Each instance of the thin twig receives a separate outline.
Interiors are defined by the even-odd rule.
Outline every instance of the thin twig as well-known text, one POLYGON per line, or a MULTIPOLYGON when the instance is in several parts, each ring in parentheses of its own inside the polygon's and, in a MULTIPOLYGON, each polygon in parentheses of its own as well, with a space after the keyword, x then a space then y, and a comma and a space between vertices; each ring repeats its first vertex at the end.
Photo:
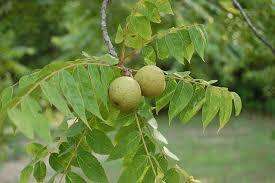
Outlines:
POLYGON ((104 41, 107 48, 108 48, 109 54, 117 58, 118 56, 112 43, 108 33, 107 26, 107 8, 110 1, 111 0, 103 0, 101 10, 101 28, 103 36, 104 41))
POLYGON ((258 39, 263 43, 271 50, 274 55, 275 55, 275 50, 269 41, 262 35, 261 34, 252 23, 250 19, 240 4, 237 0, 232 0, 234 6, 239 9, 240 12, 250 28, 258 39))
POLYGON ((137 114, 135 114, 135 116, 137 124, 141 137, 144 147, 146 153, 149 158, 149 161, 153 171, 154 175, 157 176, 157 174, 154 168, 154 166, 150 156, 150 154, 147 147, 145 140, 143 136, 143 134, 139 121, 137 114))

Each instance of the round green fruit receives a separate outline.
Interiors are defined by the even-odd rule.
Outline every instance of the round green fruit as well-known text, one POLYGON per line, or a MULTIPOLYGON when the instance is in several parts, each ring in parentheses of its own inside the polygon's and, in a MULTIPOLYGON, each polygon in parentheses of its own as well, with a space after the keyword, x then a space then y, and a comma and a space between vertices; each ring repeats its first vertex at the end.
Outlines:
POLYGON ((141 91, 140 87, 136 80, 135 80, 131 77, 125 76, 123 76, 116 79, 110 84, 109 91, 109 96, 111 101, 116 107, 122 111, 126 112, 134 110, 138 105, 140 102, 142 98, 141 91))
POLYGON ((163 71, 158 67, 153 65, 147 65, 149 66, 145 66, 138 70, 134 78, 139 84, 141 88, 142 94, 143 96, 150 97, 156 97, 161 95, 165 89, 166 85, 165 78, 163 71))

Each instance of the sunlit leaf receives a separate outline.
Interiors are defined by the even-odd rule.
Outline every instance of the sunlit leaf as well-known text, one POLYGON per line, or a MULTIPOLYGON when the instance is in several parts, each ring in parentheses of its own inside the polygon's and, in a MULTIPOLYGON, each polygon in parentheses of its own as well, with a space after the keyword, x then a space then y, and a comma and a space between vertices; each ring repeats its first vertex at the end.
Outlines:
POLYGON ((152 33, 151 26, 149 21, 145 16, 135 15, 130 15, 129 20, 130 25, 135 33, 142 37, 143 39, 148 40, 151 38, 152 33))
POLYGON ((124 38, 124 33, 122 28, 120 24, 119 24, 116 35, 115 39, 115 43, 118 44, 123 42, 124 38))

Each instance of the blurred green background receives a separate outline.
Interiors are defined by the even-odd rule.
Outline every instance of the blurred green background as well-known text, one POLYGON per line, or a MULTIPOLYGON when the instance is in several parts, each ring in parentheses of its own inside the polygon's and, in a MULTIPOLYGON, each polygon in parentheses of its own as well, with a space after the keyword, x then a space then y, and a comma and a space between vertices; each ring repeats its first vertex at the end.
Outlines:
MULTIPOLYGON (((166 16, 163 24, 153 26, 158 30, 169 27, 185 24, 202 23, 206 25, 209 40, 206 55, 206 63, 202 63, 199 57, 194 57, 190 65, 180 65, 172 60, 163 61, 158 63, 163 69, 182 70, 190 70, 194 77, 208 80, 215 79, 219 80, 218 85, 226 86, 240 94, 243 101, 244 112, 241 117, 233 120, 218 136, 216 133, 217 126, 210 126, 205 135, 203 135, 199 118, 194 119, 192 124, 184 125, 176 120, 171 128, 167 126, 166 116, 162 114, 159 121, 162 125, 163 132, 167 132, 167 136, 174 151, 179 153, 182 165, 188 170, 205 182, 275 182, 274 172, 275 168, 275 140, 272 140, 272 132, 275 128, 275 57, 270 50, 261 43, 252 33, 230 0, 172 0, 175 16, 166 16)), ((65 61, 81 57, 81 51, 85 51, 91 55, 99 55, 106 52, 100 30, 100 22, 99 11, 102 0, 0 0, 0 90, 14 83, 23 75, 54 61, 65 61)), ((254 24, 273 46, 275 43, 275 0, 239 0, 246 12, 251 18, 254 24)), ((23 151, 20 144, 22 136, 11 137, 1 140, 0 152, 0 180, 9 166, 3 162, 22 158, 23 151)), ((124 21, 135 0, 113 0, 109 12, 108 24, 110 35, 114 38, 118 24, 124 21)), ((21 166, 20 161, 13 166, 21 166)), ((6 182, 14 181, 8 178, 6 182)), ((18 174, 16 167, 14 171, 18 174)), ((273 131, 273 139, 275 135, 273 131)))

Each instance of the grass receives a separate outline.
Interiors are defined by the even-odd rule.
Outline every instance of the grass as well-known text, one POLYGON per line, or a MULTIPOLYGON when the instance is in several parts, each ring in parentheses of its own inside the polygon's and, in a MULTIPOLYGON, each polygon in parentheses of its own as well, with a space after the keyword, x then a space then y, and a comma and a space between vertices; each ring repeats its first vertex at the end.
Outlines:
MULTIPOLYGON (((275 123, 274 118, 272 119, 260 116, 252 116, 249 114, 245 114, 237 118, 233 118, 227 126, 217 135, 218 122, 213 122, 206 130, 203 134, 199 116, 195 118, 186 125, 182 124, 178 121, 174 121, 170 127, 168 125, 168 118, 164 115, 160 115, 158 121, 160 126, 159 129, 167 138, 169 142, 168 148, 180 158, 180 164, 190 173, 204 183, 270 183, 275 182, 275 141, 271 137, 271 131, 275 129, 275 123)), ((116 182, 118 175, 121 162, 115 161, 107 164, 107 172, 111 175, 112 182, 116 182)))

